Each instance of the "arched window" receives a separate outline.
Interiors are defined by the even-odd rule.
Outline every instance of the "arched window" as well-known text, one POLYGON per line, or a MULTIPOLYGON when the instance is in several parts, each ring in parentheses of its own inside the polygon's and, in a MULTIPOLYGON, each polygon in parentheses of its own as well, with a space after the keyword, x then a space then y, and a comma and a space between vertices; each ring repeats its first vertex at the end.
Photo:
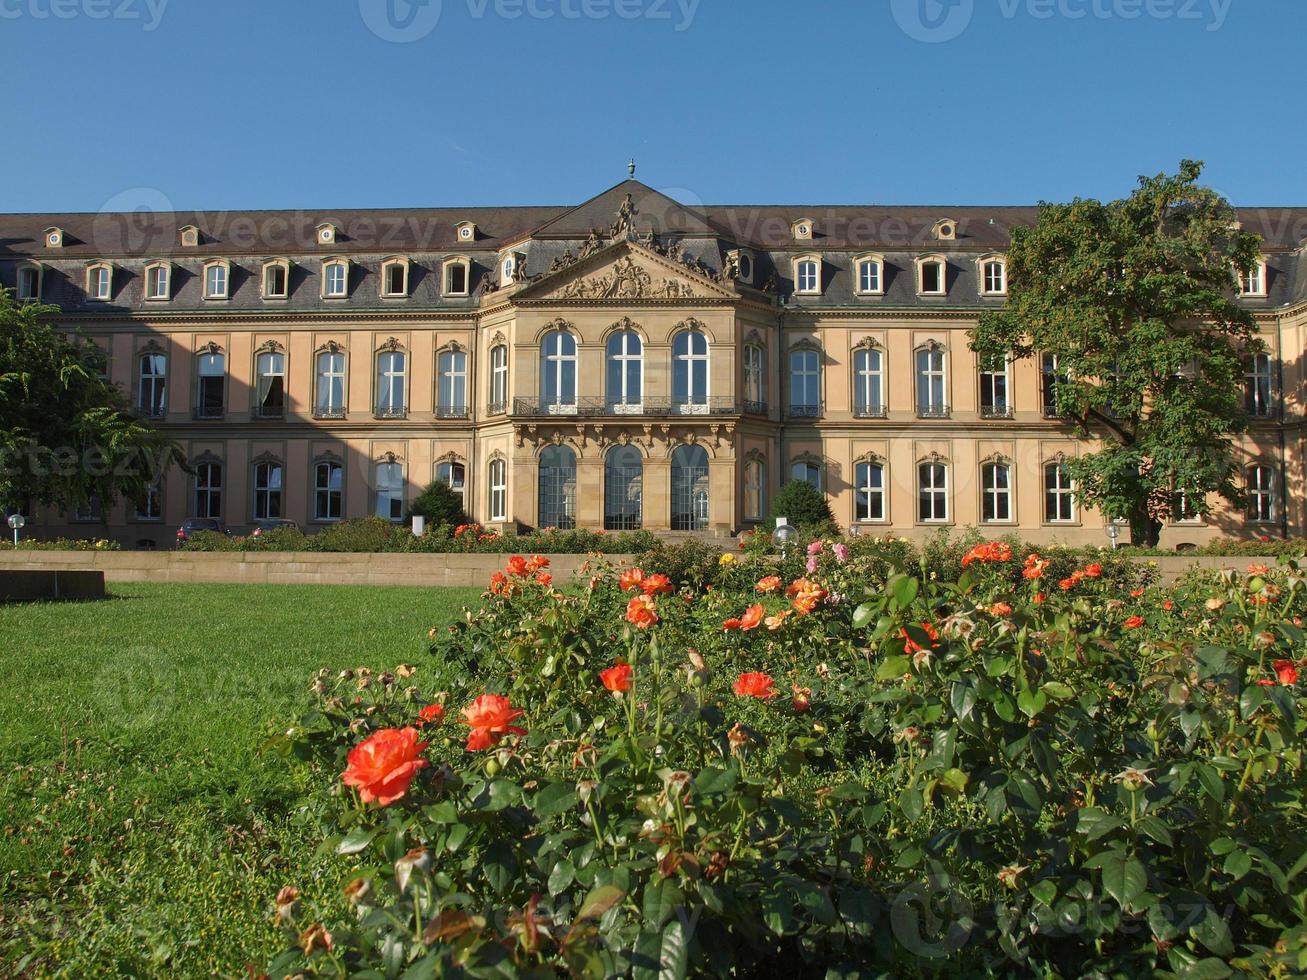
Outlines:
POLYGON ((1262 297, 1267 295, 1266 260, 1260 257, 1246 272, 1240 273, 1239 280, 1241 294, 1245 296, 1262 297))
POLYGON ((316 357, 316 382, 314 414, 320 418, 345 418, 346 410, 344 397, 346 372, 345 365, 345 354, 343 350, 329 348, 318 353, 316 357))
POLYGON ((40 266, 33 264, 24 264, 19 267, 17 281, 16 298, 21 301, 41 299, 41 289, 43 274, 40 266))
POLYGON ((883 260, 877 256, 867 256, 855 261, 855 288, 857 293, 864 295, 881 295, 884 291, 883 260))
POLYGON ((1247 468, 1247 517, 1250 522, 1261 523, 1273 523, 1276 519, 1276 475, 1271 466, 1260 464, 1247 468))
POLYGON ((981 265, 981 284, 983 295, 1003 295, 1007 293, 1006 264, 1002 259, 995 258, 984 260, 981 265))
POLYGON ((345 298, 348 294, 349 266, 345 260, 332 260, 325 263, 322 268, 323 284, 323 298, 345 298))
POLYGON ((88 298, 101 301, 106 301, 112 298, 113 266, 107 263, 98 263, 88 267, 86 291, 88 298))
POLYGON ((467 353, 461 350, 445 350, 438 355, 438 385, 437 418, 465 418, 468 414, 467 385, 467 353))
POLYGON ((575 527, 576 513, 576 456, 569 447, 554 445, 544 449, 539 456, 539 492, 538 496, 539 526, 543 528, 571 529, 575 527))
POLYGON ((1248 415, 1253 418, 1270 418, 1273 414, 1273 381, 1271 356, 1266 353, 1257 353, 1248 359, 1245 374, 1245 406, 1248 415))
POLYGON ((949 416, 946 395, 945 354, 943 348, 931 346, 918 349, 915 353, 917 397, 917 413, 920 418, 940 418, 949 416))
POLYGON ((1074 490, 1069 471, 1063 463, 1055 462, 1044 465, 1045 511, 1045 523, 1071 522, 1075 519, 1074 490))
POLYGON ((789 412, 790 417, 818 417, 821 413, 820 383, 821 379, 820 351, 812 349, 798 349, 790 352, 789 358, 790 368, 789 412))
POLYGON ((671 530, 691 531, 707 529, 709 512, 709 476, 707 451, 701 446, 693 445, 681 445, 672 453, 671 488, 671 530))
POLYGON ((806 482, 819 491, 823 489, 823 472, 821 464, 813 458, 794 462, 791 468, 791 479, 806 482))
POLYGON ((224 415, 225 405, 225 355, 213 348, 209 348, 197 357, 197 396, 196 409, 197 417, 204 419, 220 418, 224 415))
POLYGON ((408 296, 409 260, 402 258, 392 258, 383 261, 381 269, 381 287, 383 296, 389 298, 400 298, 408 296))
POLYGON ((744 466, 744 519, 756 521, 762 520, 766 510, 766 464, 761 458, 746 459, 744 466))
POLYGON ((505 412, 508 387, 508 354, 507 347, 501 343, 491 348, 489 361, 490 367, 490 396, 488 408, 489 414, 500 414, 505 412))
POLYGON ((468 259, 459 257, 447 261, 444 266, 444 274, 443 291, 446 296, 468 296, 470 285, 470 263, 468 259))
POLYGON ((444 460, 436 464, 435 479, 439 482, 446 484, 461 499, 465 497, 466 468, 464 463, 453 460, 444 460))
POLYGON ((167 364, 165 356, 161 353, 154 352, 141 354, 139 358, 138 397, 138 409, 144 415, 151 418, 160 418, 166 413, 166 376, 167 364))
POLYGON ((283 299, 289 296, 289 261, 282 258, 266 261, 263 267, 262 288, 262 298, 267 299, 283 299))
POLYGON ((343 466, 334 460, 321 460, 314 464, 314 520, 321 522, 332 522, 340 520, 343 515, 343 466))
POLYGON ((257 413, 260 418, 282 418, 285 413, 285 394, 286 360, 284 352, 270 349, 259 353, 256 359, 257 413))
POLYGON ((203 295, 205 299, 229 299, 229 264, 224 260, 216 260, 205 264, 203 271, 204 275, 203 284, 203 295))
POLYGON ((273 461, 263 461, 255 464, 253 484, 254 488, 254 499, 253 516, 255 521, 282 518, 283 468, 281 463, 273 461))
POLYGON ((636 530, 642 527, 643 460, 639 450, 632 446, 618 446, 609 451, 605 459, 605 494, 604 527, 609 530, 636 530))
POLYGON ((886 516, 885 497, 885 465, 875 460, 866 460, 858 463, 855 468, 855 521, 884 521, 886 516))
POLYGON ((854 413, 856 417, 873 418, 884 417, 886 413, 884 395, 883 352, 877 348, 865 347, 855 351, 853 360, 854 378, 854 413))
POLYGON ((150 300, 166 300, 170 298, 170 266, 165 263, 154 263, 147 266, 145 270, 145 299, 150 300))
POLYGON ((638 334, 630 329, 612 334, 607 341, 607 403, 611 411, 617 414, 639 414, 642 409, 642 392, 643 368, 642 343, 638 334))
POLYGON ((744 349, 744 404, 743 409, 745 413, 765 415, 767 412, 766 375, 766 363, 764 347, 756 343, 747 343, 744 349))
POLYGON ((402 463, 392 460, 377 463, 375 470, 374 490, 375 496, 374 515, 398 523, 403 518, 404 500, 404 480, 402 463))
POLYGON ((488 469, 489 501, 490 521, 506 521, 507 509, 507 465, 505 460, 497 458, 491 460, 488 469))
POLYGON ((398 350, 383 350, 377 356, 377 377, 376 381, 377 399, 376 415, 385 418, 402 418, 406 413, 406 353, 398 350))
POLYGON ((1012 519, 1011 496, 1011 468, 1008 463, 996 461, 982 464, 982 521, 987 522, 1007 522, 1012 519))
POLYGON ((198 518, 220 519, 222 515, 223 466, 219 463, 206 461, 198 464, 195 470, 195 501, 194 516, 198 518))
POLYGON ((541 351, 541 398, 549 414, 575 414, 577 409, 577 345, 575 337, 567 331, 558 330, 547 333, 543 340, 541 351))
POLYGON ((696 328, 679 332, 673 340, 673 401, 676 411, 682 414, 702 414, 707 412, 709 376, 709 347, 707 337, 696 328))
POLYGON ((923 523, 944 522, 948 521, 948 465, 942 462, 923 462, 918 465, 918 501, 919 505, 918 520, 923 523))
POLYGON ((815 258, 802 258, 795 263, 796 292, 802 294, 818 294, 821 290, 821 268, 820 261, 815 258))

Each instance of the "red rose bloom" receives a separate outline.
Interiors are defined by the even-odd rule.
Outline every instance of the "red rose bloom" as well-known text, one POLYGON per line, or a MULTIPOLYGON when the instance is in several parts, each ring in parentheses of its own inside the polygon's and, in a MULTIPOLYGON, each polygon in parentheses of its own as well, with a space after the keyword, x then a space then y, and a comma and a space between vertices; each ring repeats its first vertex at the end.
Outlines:
MULTIPOLYGON (((910 638, 906 628, 900 628, 900 637, 905 640, 904 653, 910 655, 929 648, 923 647, 910 638)), ((938 640, 938 632, 930 623, 924 622, 920 624, 921 628, 927 635, 931 643, 938 640)))
POLYGON ((619 584, 621 589, 628 592, 640 588, 644 578, 644 574, 642 570, 638 568, 631 568, 622 572, 619 578, 619 584))
POLYGON ((727 631, 740 630, 742 626, 742 621, 738 618, 728 618, 723 623, 723 630, 727 631))
POLYGON ((553 579, 552 575, 546 572, 541 572, 536 575, 535 581, 542 586, 547 588, 551 586, 553 579))
POLYGON ((1124 621, 1123 626, 1128 629, 1133 629, 1138 628, 1144 624, 1145 620, 1140 615, 1132 615, 1124 621))
POLYGON ((430 704, 421 709, 418 716, 417 726, 420 727, 429 723, 438 722, 443 719, 444 709, 442 705, 438 704, 430 704))
POLYGON ((773 593, 779 590, 782 584, 781 578, 772 574, 759 580, 756 586, 756 590, 761 593, 773 593))
POLYGON ((357 788, 364 803, 376 802, 383 807, 403 797, 417 772, 430 764, 419 756, 427 747, 427 743, 419 742, 415 727, 400 729, 384 729, 377 731, 351 750, 342 780, 347 785, 357 788))
POLYGON ((1091 563, 1085 567, 1083 574, 1087 577, 1098 578, 1096 577, 1101 577, 1103 569, 1101 564, 1097 563, 1091 563))
POLYGON ((654 600, 645 594, 640 594, 632 597, 628 603, 625 617, 628 622, 640 629, 645 629, 659 621, 654 600))
POLYGON ((630 690, 632 677, 632 667, 628 664, 619 664, 600 672, 600 678, 605 688, 612 692, 622 692, 630 690))
POLYGON ((523 714, 522 710, 513 708, 509 698, 501 695, 487 693, 479 697, 463 709, 460 721, 471 728, 466 745, 467 751, 476 751, 491 748, 506 734, 526 735, 526 730, 509 724, 523 714))
POLYGON ((506 566, 506 571, 511 575, 517 577, 526 577, 529 573, 529 569, 527 561, 523 556, 515 555, 510 558, 506 566))
POLYGON ((661 573, 654 573, 645 577, 642 584, 642 588, 645 594, 649 596, 653 596, 660 593, 670 593, 673 588, 671 581, 668 576, 661 573))
POLYGON ((749 631, 757 628, 763 621, 765 610, 762 604, 754 604, 746 610, 740 621, 740 628, 745 631, 749 631))
POLYGON ((805 713, 810 709, 811 703, 811 688, 801 687, 796 683, 792 685, 792 708, 797 713, 805 713))
POLYGON ((1077 582, 1071 578, 1060 580, 1059 584, 1059 588, 1065 591, 1072 589, 1077 582))
POLYGON ((990 607, 989 612, 993 615, 999 617, 1004 617, 1010 615, 1013 611, 1011 606, 1005 602, 1000 601, 995 603, 990 607))
POLYGON ((1291 687, 1297 682, 1298 673, 1295 665, 1291 660, 1274 660, 1273 667, 1281 686, 1291 687))
POLYGON ((764 700, 774 697, 776 693, 773 687, 774 681, 768 674, 756 672, 742 673, 733 686, 734 693, 739 696, 746 697, 752 697, 764 700))
POLYGON ((1032 601, 1036 604, 1042 604, 1046 601, 1046 597, 1044 593, 1038 591, 1034 596, 1032 601))

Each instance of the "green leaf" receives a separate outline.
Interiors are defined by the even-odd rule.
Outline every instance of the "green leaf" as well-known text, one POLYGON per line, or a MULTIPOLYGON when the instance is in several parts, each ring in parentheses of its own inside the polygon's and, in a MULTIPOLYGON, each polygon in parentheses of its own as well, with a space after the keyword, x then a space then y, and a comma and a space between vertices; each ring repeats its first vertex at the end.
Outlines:
POLYGON ((878 910, 874 897, 870 891, 860 888, 848 888, 840 893, 838 901, 840 916, 848 924, 850 932, 860 936, 869 936, 873 934, 873 929, 878 917, 878 910))
POLYGON ((636 945, 637 958, 632 973, 633 980, 679 980, 687 975, 689 943, 686 934, 686 928, 679 919, 673 919, 659 932, 643 931, 636 945))
POLYGON ((1251 717, 1266 700, 1266 689, 1259 685, 1251 684, 1244 688, 1239 700, 1241 717, 1246 720, 1251 717))
POLYGON ((1085 867, 1092 867, 1097 860, 1097 866, 1101 868, 1103 887, 1125 910, 1133 907, 1134 902, 1143 895, 1147 884, 1147 876, 1143 865, 1134 857, 1127 854, 1123 849, 1113 848, 1086 862, 1085 867))
POLYGON ((680 887, 674 879, 657 877, 648 882, 643 891, 643 925, 647 928, 659 929, 674 916, 676 909, 684 904, 684 896, 680 887))
POLYGON ((511 885, 517 871, 518 864, 512 842, 502 839, 493 842, 487 849, 482 862, 482 869, 488 883, 497 894, 505 894, 511 885))
POLYGON ((547 886, 551 897, 556 896, 567 889, 575 879, 575 869, 570 860, 564 858, 555 863, 548 877, 547 886))
POLYGON ((337 844, 336 853, 342 855, 356 854, 365 849, 380 832, 379 828, 356 827, 344 836, 341 841, 337 844))
POLYGON ((1222 867, 1223 871, 1237 880, 1243 877, 1251 870, 1252 860, 1247 851, 1243 849, 1237 849, 1230 852, 1226 857, 1222 867))
POLYGON ((1055 681, 1051 681, 1042 685, 1041 690, 1049 697, 1058 700, 1065 700, 1073 698, 1075 694, 1074 690, 1068 685, 1064 683, 1055 681))
POLYGON ((583 901, 573 926, 584 921, 595 920, 600 918, 624 899, 626 892, 613 885, 606 884, 597 886, 591 890, 583 901))
POLYGON ((1192 935, 1216 956, 1229 957, 1234 954, 1234 946, 1227 922, 1209 905, 1203 920, 1191 929, 1192 935))
POLYGON ((538 792, 534 798, 533 805, 537 817, 544 820, 566 812, 577 804, 578 798, 575 785, 567 782, 554 782, 547 785, 538 792))
POLYGON ((955 713, 960 720, 966 720, 970 715, 976 703, 977 695, 974 684, 969 680, 962 680, 953 682, 950 693, 950 703, 955 713))
POLYGON ((1217 803, 1223 802, 1225 795, 1224 783, 1218 771, 1213 768, 1202 763, 1195 763, 1194 771, 1204 791, 1217 803))
POLYGON ((852 626, 856 629, 862 629, 869 625, 876 612, 876 607, 871 603, 862 603, 855 609, 852 619, 852 626))
POLYGON ((874 678, 879 681, 889 681, 898 679, 909 672, 910 662, 908 657, 900 655, 886 657, 878 666, 874 678))
POLYGON ((900 809, 910 821, 915 821, 920 818, 924 809, 924 798, 922 792, 918 789, 909 787, 902 791, 899 798, 900 809))
POLYGON ((918 595, 920 584, 918 580, 914 577, 899 574, 891 578, 888 584, 890 593, 901 609, 905 609, 912 604, 918 595))
POLYGON ((1042 690, 1027 688, 1019 693, 1017 700, 1018 707, 1028 718, 1033 718, 1041 712, 1047 706, 1048 697, 1042 690))
POLYGON ((1172 834, 1164 822, 1158 817, 1149 815, 1139 819, 1136 824, 1136 829, 1160 844, 1172 847, 1173 841, 1172 834))

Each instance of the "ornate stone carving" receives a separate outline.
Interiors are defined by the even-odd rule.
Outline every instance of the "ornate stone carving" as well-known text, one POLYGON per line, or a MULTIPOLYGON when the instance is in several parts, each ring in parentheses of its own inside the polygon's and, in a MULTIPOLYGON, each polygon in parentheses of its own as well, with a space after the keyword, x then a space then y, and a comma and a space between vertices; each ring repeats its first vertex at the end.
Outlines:
POLYGON ((563 298, 583 298, 596 299, 617 298, 628 299, 651 297, 652 276, 628 255, 622 257, 613 265, 608 273, 587 279, 581 278, 568 283, 562 292, 563 298))
POLYGON ((498 286, 491 273, 487 272, 482 277, 478 284, 477 291, 477 295, 484 295, 497 290, 498 286))
POLYGON ((633 202, 632 196, 629 192, 620 206, 615 219, 610 228, 610 237, 614 239, 625 237, 629 239, 634 238, 635 230, 633 224, 634 216, 639 213, 633 202))
POLYGON ((403 345, 396 337, 391 336, 379 346, 380 350, 395 352, 402 349, 403 345))
POLYGON ((281 343, 274 339, 269 339, 256 349, 256 353, 263 352, 276 352, 283 351, 284 347, 281 343))

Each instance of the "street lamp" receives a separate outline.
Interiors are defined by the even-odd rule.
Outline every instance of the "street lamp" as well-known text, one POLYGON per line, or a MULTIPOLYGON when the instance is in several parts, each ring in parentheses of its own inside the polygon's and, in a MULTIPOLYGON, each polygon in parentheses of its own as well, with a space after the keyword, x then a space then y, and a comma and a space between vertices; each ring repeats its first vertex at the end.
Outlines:
POLYGON ((787 545, 798 535, 796 529, 789 525, 787 517, 777 517, 775 529, 772 536, 773 543, 780 549, 781 555, 785 557, 787 545))
POLYGON ((20 514, 14 514, 9 517, 7 522, 9 527, 13 530, 13 539, 14 547, 17 548, 19 543, 19 531, 26 525, 26 518, 20 514))
POLYGON ((1106 532, 1111 542, 1112 549, 1116 550, 1118 546, 1118 539, 1120 535, 1120 529, 1116 522, 1112 520, 1106 528, 1106 532))

